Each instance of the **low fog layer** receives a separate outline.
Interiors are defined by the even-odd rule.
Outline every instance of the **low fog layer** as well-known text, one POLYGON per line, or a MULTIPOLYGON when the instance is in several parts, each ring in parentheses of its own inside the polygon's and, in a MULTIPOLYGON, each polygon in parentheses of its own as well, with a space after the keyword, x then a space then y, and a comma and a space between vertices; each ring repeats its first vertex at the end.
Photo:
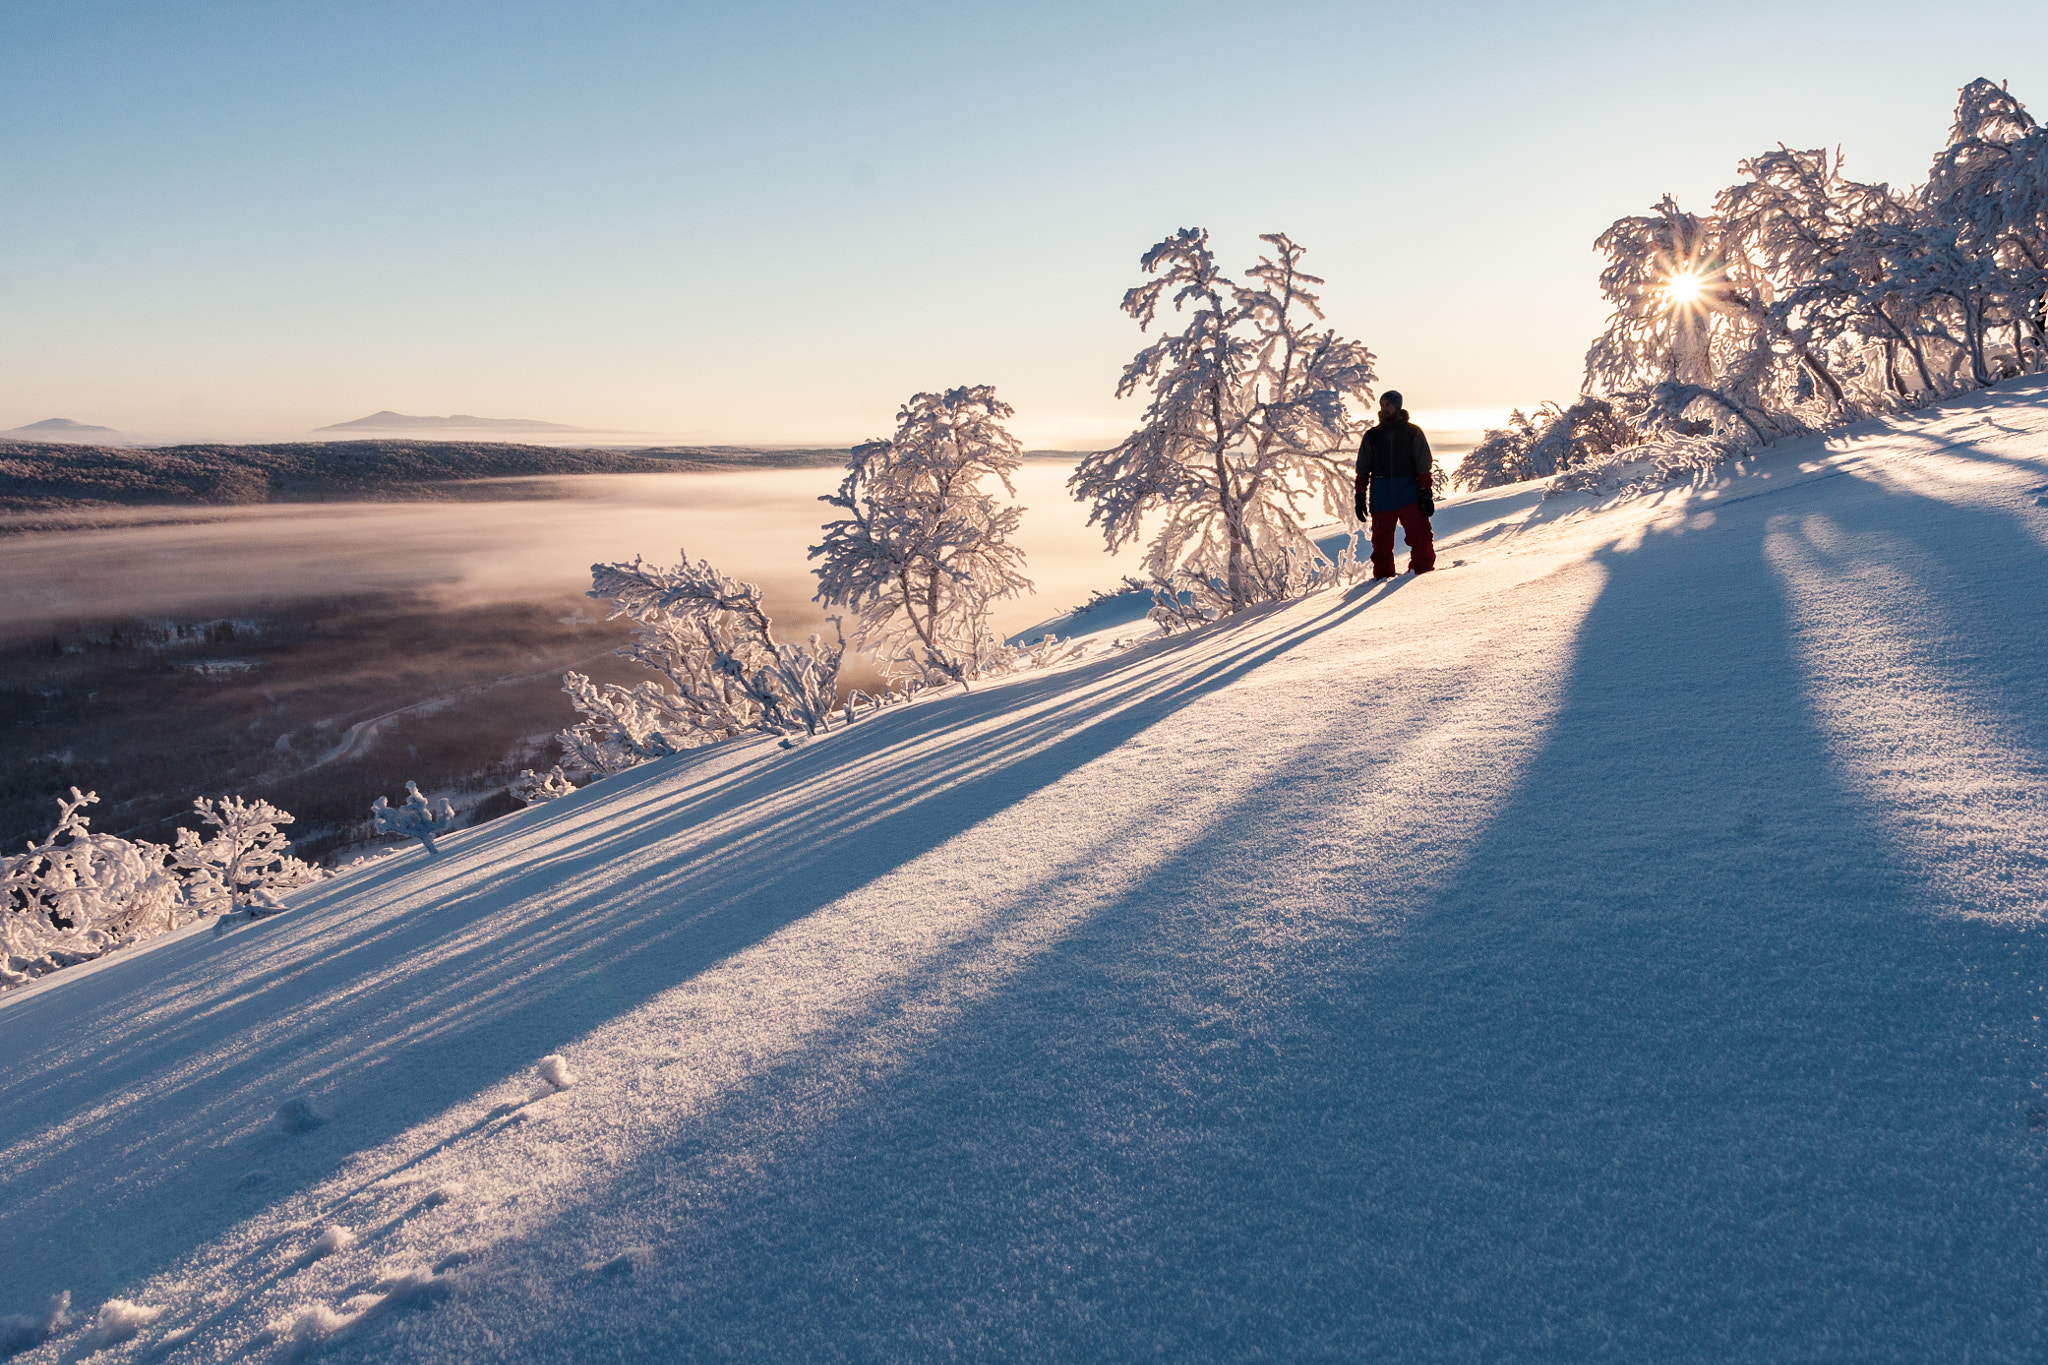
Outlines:
MULTIPOLYGON (((584 476, 544 480, 549 496, 501 502, 281 504, 223 508, 137 510, 132 526, 0 538, 0 632, 15 636, 53 622, 218 611, 242 604, 404 589, 423 590, 446 601, 529 600, 587 589, 591 564, 635 557, 672 563, 682 548, 762 587, 777 623, 802 631, 821 622, 806 552, 834 510, 816 499, 836 488, 841 470, 815 468, 756 472, 584 476)), ((1027 549, 1035 596, 999 605, 997 626, 1010 633, 1052 616, 1136 569, 1134 551, 1112 558, 1064 487, 1067 465, 1032 461, 1017 472, 1018 499, 1027 509, 1018 541, 1027 549)))

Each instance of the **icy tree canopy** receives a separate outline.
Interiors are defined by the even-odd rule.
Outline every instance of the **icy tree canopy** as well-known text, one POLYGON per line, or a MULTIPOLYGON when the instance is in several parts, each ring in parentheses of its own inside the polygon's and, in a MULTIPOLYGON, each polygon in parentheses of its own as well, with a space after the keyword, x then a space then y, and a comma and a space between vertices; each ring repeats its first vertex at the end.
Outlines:
POLYGON ((1008 662, 991 624, 991 603, 1029 590, 1021 550, 1012 542, 1023 508, 999 502, 989 483, 1015 497, 1011 476, 1020 463, 1021 446, 1002 424, 1014 414, 987 385, 915 394, 902 406, 894 436, 855 447, 839 491, 822 499, 845 514, 825 527, 824 543, 811 548, 819 583, 817 601, 854 612, 856 647, 877 652, 887 664, 923 679, 968 682, 1008 662))
POLYGON ((1148 515, 1158 519, 1143 565, 1169 599, 1185 594, 1216 612, 1235 612, 1253 603, 1297 596, 1326 565, 1305 529, 1316 521, 1350 519, 1350 452, 1370 408, 1375 378, 1371 351, 1323 327, 1316 287, 1324 282, 1300 268, 1304 250, 1281 233, 1261 235, 1268 249, 1238 282, 1220 272, 1203 229, 1185 229, 1154 246, 1140 261, 1150 279, 1126 293, 1121 307, 1148 333, 1169 307, 1180 323, 1139 352, 1123 373, 1117 396, 1146 395, 1141 426, 1113 449, 1084 458, 1069 484, 1113 550, 1137 539, 1148 515))
POLYGON ((1587 354, 1586 396, 1570 406, 1551 405, 1489 434, 1458 471, 1457 483, 1472 488, 1555 473, 1626 450, 1669 452, 1689 442, 1714 455, 1926 402, 2048 366, 2048 133, 2003 86, 1977 79, 1962 91, 1950 137, 1922 186, 1906 191, 1850 178, 1840 152, 1779 147, 1740 162, 1741 180, 1720 192, 1710 213, 1691 213, 1667 196, 1649 213, 1616 220, 1595 243, 1607 259, 1600 284, 1614 311, 1587 354))

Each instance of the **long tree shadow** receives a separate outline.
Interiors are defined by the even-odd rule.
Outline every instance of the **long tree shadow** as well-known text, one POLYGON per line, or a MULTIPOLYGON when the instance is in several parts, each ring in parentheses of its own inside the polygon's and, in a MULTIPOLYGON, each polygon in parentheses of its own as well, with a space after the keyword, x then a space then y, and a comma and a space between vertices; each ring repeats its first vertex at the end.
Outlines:
MULTIPOLYGON (((1315 822, 1345 822, 1351 784, 1325 770, 1292 772, 1245 797, 1253 833, 1227 821, 823 1123, 774 1134, 834 1059, 793 1063, 613 1181, 521 1253, 540 1265, 443 1312, 474 1320, 520 1360, 570 1360, 600 1337, 640 1358, 1124 1357, 1627 1360, 2040 1359, 2048 1350, 2041 1133, 2028 1127, 2041 1067, 2036 992, 2048 977, 2042 937, 1958 919, 1892 855, 1811 715, 1782 589, 1764 558, 1764 513, 1603 555, 1611 577, 1582 629, 1570 689, 1519 789, 1447 884, 1368 882, 1334 893, 1347 868, 1297 866, 1315 822), (548 1251, 605 1239, 650 1239, 661 1274, 596 1281, 548 1251), (561 1286, 542 1314, 523 1296, 552 1275, 561 1286), (749 1176, 714 1155, 747 1149, 749 1176)), ((366 1358, 394 1341, 382 1336, 342 1348, 366 1358)), ((399 1330, 434 1340, 428 1317, 399 1330)))
POLYGON ((1980 702, 1999 709, 2002 721, 2048 758, 2048 708, 2041 705, 2041 641, 2048 638, 2048 547, 2019 517, 2048 518, 2048 511, 2029 507, 2016 514, 1996 508, 1952 502, 1913 490, 1907 470, 1887 470, 1884 483, 1864 482, 1867 493, 1829 500, 1825 518, 1851 540, 1841 553, 1810 546, 1809 551, 1846 578, 1864 565, 1886 560, 1911 579, 1911 600, 1897 604, 1900 615, 1924 616, 1950 642, 1940 652, 1972 680, 1980 702))
POLYGON ((463 1099, 530 1067, 537 1057, 915 858, 1385 597, 1382 589, 1324 596, 1260 619, 1046 677, 889 713, 680 800, 664 800, 665 779, 691 770, 689 757, 460 841, 438 862, 386 870, 321 891, 298 910, 222 943, 198 938, 104 966, 88 977, 0 1009, 9 1066, 0 1083, 0 1275, 24 1310, 67 1288, 87 1305, 463 1099), (326 1123, 289 1134, 263 1124, 280 1101, 311 1092, 326 1123), (714 817, 727 821, 715 845, 691 840, 714 817), (184 1189, 165 1201, 155 1187, 174 1172, 184 1189), (514 847, 519 861, 501 871, 490 864, 514 847))

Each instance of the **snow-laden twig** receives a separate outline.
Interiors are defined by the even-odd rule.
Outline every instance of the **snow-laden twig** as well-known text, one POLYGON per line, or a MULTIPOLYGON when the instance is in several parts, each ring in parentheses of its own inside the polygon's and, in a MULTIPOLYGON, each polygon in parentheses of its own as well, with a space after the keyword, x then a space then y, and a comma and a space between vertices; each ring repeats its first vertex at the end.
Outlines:
POLYGON ((554 765, 546 775, 538 774, 532 769, 523 770, 508 787, 509 793, 527 806, 540 804, 573 794, 577 790, 559 765, 554 765))
POLYGON ((418 839, 431 857, 439 853, 434 837, 451 829, 456 815, 450 802, 445 797, 437 804, 431 802, 418 788, 416 782, 408 781, 406 787, 408 795, 402 806, 393 809, 380 794, 373 804, 371 813, 376 833, 394 833, 418 839))

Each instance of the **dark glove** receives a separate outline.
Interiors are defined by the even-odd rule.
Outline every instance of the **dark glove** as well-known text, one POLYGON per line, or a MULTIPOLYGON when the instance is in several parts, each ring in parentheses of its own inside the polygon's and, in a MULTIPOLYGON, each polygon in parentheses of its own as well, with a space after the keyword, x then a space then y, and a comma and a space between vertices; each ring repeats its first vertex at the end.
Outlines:
POLYGON ((1368 516, 1368 509, 1364 501, 1355 503, 1355 515, 1356 519, 1362 522, 1366 520, 1368 516))
POLYGON ((1423 490, 1419 497, 1419 504, 1424 517, 1432 517, 1435 509, 1433 497, 1429 491, 1423 490))

